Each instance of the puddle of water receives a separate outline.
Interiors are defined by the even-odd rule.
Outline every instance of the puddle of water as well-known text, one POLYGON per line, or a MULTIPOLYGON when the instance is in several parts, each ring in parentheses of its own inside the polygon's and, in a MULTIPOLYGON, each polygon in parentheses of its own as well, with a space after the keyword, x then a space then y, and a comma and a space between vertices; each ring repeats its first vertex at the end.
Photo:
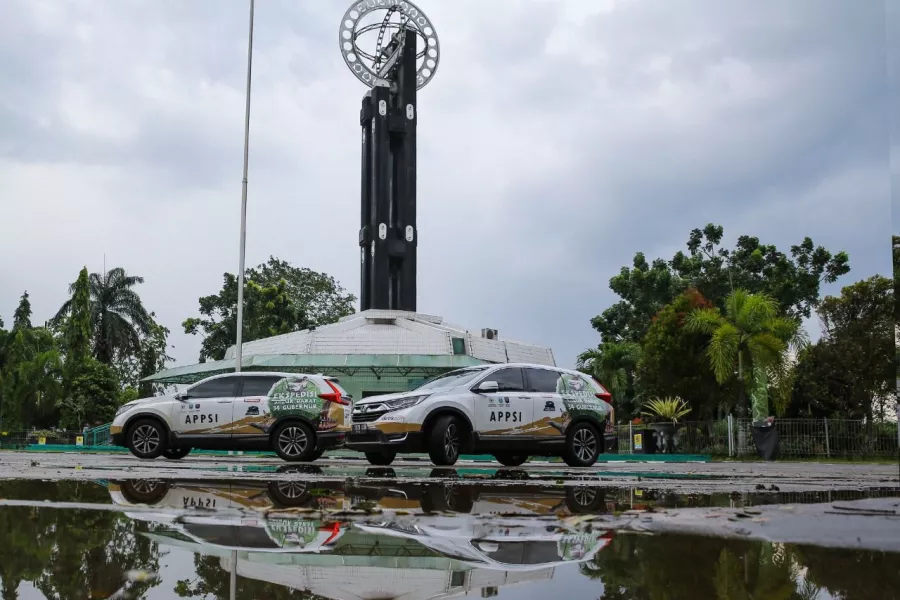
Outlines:
MULTIPOLYGON (((900 598, 900 554, 670 533, 649 535, 611 526, 630 511, 679 507, 743 507, 776 503, 802 504, 897 496, 897 488, 831 493, 674 495, 658 491, 587 486, 535 486, 506 481, 466 482, 444 474, 425 483, 383 479, 371 472, 366 479, 266 481, 211 480, 191 481, 130 480, 86 482, 0 481, 0 559, 1 598, 224 598, 309 599, 497 597, 522 600, 550 597, 655 599, 660 598, 806 598, 900 598), (74 502, 85 508, 59 508, 59 503, 74 502)), ((742 516, 757 519, 767 506, 742 516)), ((900 514, 884 516, 895 528, 900 514)))

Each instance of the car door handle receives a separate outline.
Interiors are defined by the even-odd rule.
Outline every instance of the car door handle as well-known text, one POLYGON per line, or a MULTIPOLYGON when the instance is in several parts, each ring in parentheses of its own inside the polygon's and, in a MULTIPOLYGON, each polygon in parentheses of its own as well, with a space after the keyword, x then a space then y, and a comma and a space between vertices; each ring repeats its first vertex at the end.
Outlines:
POLYGON ((228 403, 230 403, 233 401, 231 400, 220 400, 216 402, 222 404, 228 403))
POLYGON ((531 397, 527 396, 518 396, 519 399, 528 399, 531 397))

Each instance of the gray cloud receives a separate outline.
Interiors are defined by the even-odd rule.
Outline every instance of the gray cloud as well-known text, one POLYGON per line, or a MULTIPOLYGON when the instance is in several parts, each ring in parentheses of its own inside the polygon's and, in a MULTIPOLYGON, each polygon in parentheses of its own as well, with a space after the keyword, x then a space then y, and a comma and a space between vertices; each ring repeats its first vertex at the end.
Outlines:
MULTIPOLYGON (((703 0, 680 4, 614 0, 466 0, 451 3, 420 1, 437 26, 443 52, 438 76, 420 95, 420 309, 473 328, 496 327, 507 336, 552 346, 561 365, 598 340, 587 321, 615 301, 607 282, 638 251, 667 258, 682 247, 690 230, 711 221, 724 225, 730 240, 746 232, 786 249, 807 234, 833 250, 848 249, 854 272, 840 284, 890 268, 886 216, 890 208, 888 114, 900 104, 889 100, 885 12, 882 4, 827 1, 739 3, 703 0)), ((9 234, 0 239, 0 314, 9 320, 21 289, 30 290, 38 320, 50 317, 82 264, 99 271, 103 259, 146 277, 144 300, 173 331, 179 362, 194 362, 200 340, 179 334, 181 320, 196 313, 196 298, 219 289, 222 272, 236 270, 248 2, 211 0, 102 3, 11 0, 0 5, 0 199, 9 234)), ((352 292, 358 292, 358 105, 364 89, 345 69, 337 49, 337 27, 346 2, 257 1, 252 120, 248 264, 260 263, 270 254, 335 275, 352 292)))

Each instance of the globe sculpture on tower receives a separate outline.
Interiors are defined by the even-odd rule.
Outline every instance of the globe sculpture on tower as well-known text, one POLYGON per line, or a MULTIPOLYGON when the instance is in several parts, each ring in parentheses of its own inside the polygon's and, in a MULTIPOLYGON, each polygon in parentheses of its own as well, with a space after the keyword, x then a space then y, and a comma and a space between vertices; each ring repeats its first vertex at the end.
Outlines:
POLYGON ((418 117, 417 91, 432 80, 439 64, 440 46, 433 25, 423 11, 411 2, 396 0, 359 0, 349 8, 342 19, 339 35, 342 55, 348 67, 358 79, 370 88, 363 97, 360 118, 362 133, 361 192, 361 228, 359 234, 361 261, 360 311, 376 309, 416 312, 416 253, 418 241, 416 222, 416 129, 418 117))

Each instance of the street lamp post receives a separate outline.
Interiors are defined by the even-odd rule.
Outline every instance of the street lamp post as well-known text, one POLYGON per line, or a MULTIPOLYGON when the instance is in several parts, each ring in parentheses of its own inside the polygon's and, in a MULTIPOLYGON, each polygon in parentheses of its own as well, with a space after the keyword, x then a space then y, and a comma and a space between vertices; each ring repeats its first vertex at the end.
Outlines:
POLYGON ((245 260, 248 171, 250 110, 253 31, 255 0, 250 0, 250 8, 247 73, 243 167, 241 213, 240 243, 239 258, 236 339, 235 372, 241 372, 242 354, 243 303, 245 260))

